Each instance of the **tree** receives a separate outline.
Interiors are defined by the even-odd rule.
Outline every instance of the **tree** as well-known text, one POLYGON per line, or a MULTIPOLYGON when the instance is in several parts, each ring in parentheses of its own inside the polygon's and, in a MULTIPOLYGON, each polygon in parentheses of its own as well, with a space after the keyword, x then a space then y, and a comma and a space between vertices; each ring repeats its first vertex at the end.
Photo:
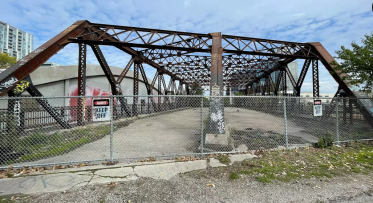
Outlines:
POLYGON ((16 59, 15 57, 11 57, 6 53, 0 53, 0 69, 6 69, 12 65, 16 63, 16 59))
POLYGON ((351 42, 352 49, 345 48, 344 46, 341 46, 341 50, 336 51, 337 56, 336 58, 342 60, 338 65, 335 61, 331 63, 339 76, 344 80, 347 81, 348 85, 358 86, 360 90, 367 92, 372 92, 373 82, 373 32, 369 35, 365 35, 362 41, 362 46, 360 46, 355 42, 351 42))
POLYGON ((204 90, 203 89, 199 84, 195 83, 191 85, 191 89, 190 94, 193 95, 202 95, 204 94, 204 90))

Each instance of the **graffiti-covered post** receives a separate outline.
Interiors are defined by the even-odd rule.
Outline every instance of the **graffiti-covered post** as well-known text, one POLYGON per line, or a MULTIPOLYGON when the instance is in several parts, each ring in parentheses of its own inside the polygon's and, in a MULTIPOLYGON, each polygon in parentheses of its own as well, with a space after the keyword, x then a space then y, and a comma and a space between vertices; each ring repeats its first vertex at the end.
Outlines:
POLYGON ((220 89, 218 85, 213 85, 210 92, 210 97, 209 126, 209 133, 218 134, 223 134, 225 133, 224 112, 223 100, 220 96, 220 89))
POLYGON ((222 58, 223 49, 222 46, 222 37, 221 33, 211 33, 212 40, 211 55, 211 72, 210 95, 209 117, 208 120, 208 127, 206 130, 206 134, 205 143, 207 148, 215 148, 219 150, 224 150, 229 148, 228 140, 229 134, 226 129, 224 118, 224 111, 223 98, 220 96, 223 96, 223 81, 222 58))
POLYGON ((210 94, 211 98, 210 101, 209 124, 209 131, 212 133, 225 134, 224 113, 224 108, 221 97, 219 97, 223 95, 223 87, 222 54, 222 37, 220 32, 215 33, 211 33, 212 38, 211 59, 211 73, 210 94))

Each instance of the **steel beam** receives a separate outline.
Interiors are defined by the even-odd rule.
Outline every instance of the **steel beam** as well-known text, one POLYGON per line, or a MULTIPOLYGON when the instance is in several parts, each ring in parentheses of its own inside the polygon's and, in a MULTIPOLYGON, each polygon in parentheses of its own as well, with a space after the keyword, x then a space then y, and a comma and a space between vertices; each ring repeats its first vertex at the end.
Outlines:
POLYGON ((122 81, 126 75, 129 70, 132 66, 134 62, 134 57, 131 57, 130 61, 128 62, 126 66, 123 70, 119 77, 118 77, 116 82, 117 84, 121 84, 122 81))
POLYGON ((144 69, 141 63, 139 65, 139 69, 143 79, 145 86, 147 90, 147 94, 149 95, 148 100, 148 105, 152 104, 154 111, 156 108, 156 107, 155 103, 153 99, 153 97, 151 97, 152 93, 152 87, 149 85, 147 77, 144 69))
MULTIPOLYGON (((86 44, 81 44, 80 42, 79 47, 79 57, 78 76, 78 96, 85 96, 86 82, 86 54, 87 48, 86 44)), ((77 121, 77 125, 80 126, 84 125, 86 104, 85 103, 85 99, 84 97, 82 98, 78 98, 77 121)))
POLYGON ((318 64, 318 60, 312 60, 312 74, 313 78, 312 76, 313 82, 313 97, 318 98, 319 96, 319 81, 318 64))
POLYGON ((308 71, 309 67, 311 63, 311 59, 306 59, 304 63, 300 74, 297 82, 295 90, 296 90, 296 96, 298 96, 299 98, 301 91, 301 87, 304 81, 306 75, 308 71))
POLYGON ((57 112, 49 103, 47 99, 43 98, 42 98, 43 96, 33 84, 31 83, 29 88, 27 90, 30 95, 34 97, 41 97, 41 98, 34 99, 42 106, 62 127, 66 129, 71 128, 70 124, 58 113, 57 112))
POLYGON ((285 68, 285 72, 286 70, 287 76, 288 76, 293 87, 294 90, 296 86, 296 82, 290 70, 286 64, 285 68))
POLYGON ((287 96, 287 86, 286 73, 283 69, 281 72, 282 72, 281 77, 282 75, 282 87, 283 95, 286 96, 287 96))
POLYGON ((278 93, 278 89, 279 90, 282 77, 283 72, 281 71, 280 70, 278 76, 276 80, 276 85, 274 91, 274 93, 277 97, 278 93))
POLYGON ((134 64, 134 69, 133 86, 133 96, 134 94, 132 109, 132 114, 133 116, 137 116, 138 115, 138 111, 137 107, 138 103, 138 97, 139 80, 139 69, 140 63, 137 61, 135 61, 134 64))

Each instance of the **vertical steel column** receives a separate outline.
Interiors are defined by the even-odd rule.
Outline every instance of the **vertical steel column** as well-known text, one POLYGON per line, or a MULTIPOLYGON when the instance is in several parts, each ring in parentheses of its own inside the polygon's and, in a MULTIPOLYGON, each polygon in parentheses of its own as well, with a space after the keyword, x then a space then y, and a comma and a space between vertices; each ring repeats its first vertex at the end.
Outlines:
POLYGON ((220 32, 215 32, 217 33, 211 33, 212 38, 211 57, 211 79, 210 88, 216 84, 219 86, 220 90, 220 95, 223 95, 223 78, 222 59, 222 50, 223 52, 222 43, 222 37, 220 32))
POLYGON ((191 94, 190 93, 189 89, 189 85, 187 84, 185 84, 186 94, 187 95, 191 94))
POLYGON ((319 81, 318 64, 318 60, 314 59, 316 60, 312 60, 312 68, 313 84, 313 97, 318 98, 319 96, 319 81))
POLYGON ((283 95, 286 96, 287 96, 287 91, 286 76, 286 72, 285 71, 281 71, 282 73, 281 72, 282 82, 282 87, 283 95))
POLYGON ((159 96, 160 95, 162 95, 162 77, 163 73, 162 72, 158 72, 158 106, 158 111, 161 111, 162 109, 162 97, 159 96))
MULTIPOLYGON (((79 58, 78 77, 78 96, 85 96, 86 78, 86 48, 87 48, 86 44, 80 43, 79 44, 79 58)), ((78 98, 77 120, 77 125, 80 125, 78 126, 84 125, 85 109, 85 98, 78 98)))
POLYGON ((276 79, 276 84, 274 92, 275 96, 279 95, 278 94, 278 90, 280 89, 280 85, 282 77, 282 72, 280 71, 276 79))
POLYGON ((138 99, 137 94, 138 96, 139 79, 139 67, 140 65, 138 61, 135 61, 134 65, 134 69, 133 86, 133 94, 134 96, 133 101, 132 112, 133 116, 137 116, 138 114, 137 103, 138 105, 138 99))

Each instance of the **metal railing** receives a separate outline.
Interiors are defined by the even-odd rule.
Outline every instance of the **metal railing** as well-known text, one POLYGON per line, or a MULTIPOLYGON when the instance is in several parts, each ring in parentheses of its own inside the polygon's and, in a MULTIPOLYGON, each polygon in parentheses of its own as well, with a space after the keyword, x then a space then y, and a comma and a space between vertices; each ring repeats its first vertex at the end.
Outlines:
POLYGON ((77 102, 81 97, 45 97, 53 111, 57 113, 62 121, 66 121, 69 125, 63 125, 50 115, 50 110, 44 108, 31 97, 5 98, 0 98, 0 166, 42 165, 94 161, 113 160, 122 161, 137 160, 150 157, 198 156, 211 153, 231 153, 261 149, 298 147, 299 146, 308 146, 325 138, 338 142, 352 140, 373 139, 372 118, 359 108, 358 100, 354 98, 336 98, 335 102, 327 103, 322 102, 322 116, 314 116, 313 98, 241 96, 220 97, 212 103, 212 97, 181 95, 170 95, 168 96, 119 96, 124 97, 125 105, 120 104, 118 96, 105 96, 110 102, 111 115, 107 121, 96 121, 97 110, 92 107, 92 100, 99 97, 84 97, 84 103, 79 106, 77 102), (221 102, 223 111, 219 114, 212 112, 211 104, 216 105, 216 101, 221 102), (135 97, 139 101, 135 107, 132 103, 135 97), (215 119, 222 119, 218 127, 215 119), (222 133, 217 133, 216 128, 223 129, 222 133))

